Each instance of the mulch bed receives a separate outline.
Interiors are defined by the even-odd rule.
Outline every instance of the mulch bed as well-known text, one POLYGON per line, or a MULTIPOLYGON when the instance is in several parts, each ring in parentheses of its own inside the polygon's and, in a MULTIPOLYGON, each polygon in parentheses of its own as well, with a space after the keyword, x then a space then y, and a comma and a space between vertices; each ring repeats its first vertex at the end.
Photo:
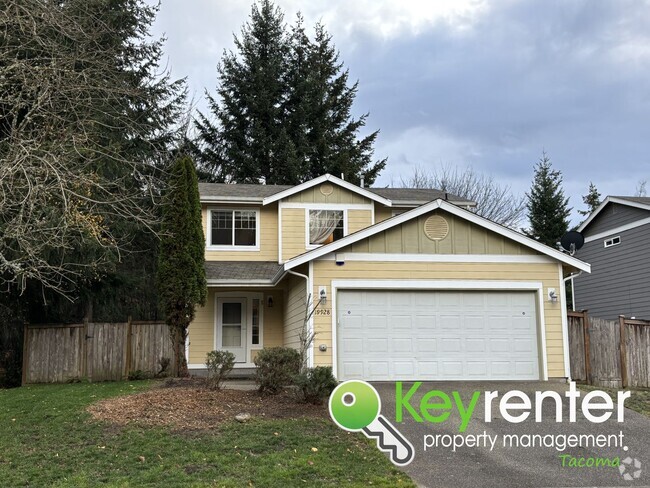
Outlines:
POLYGON ((242 413, 249 413, 253 419, 281 419, 315 417, 324 417, 328 415, 326 405, 315 405, 298 402, 293 392, 288 391, 275 395, 265 395, 258 392, 226 389, 216 391, 205 389, 203 381, 188 379, 169 382, 142 393, 103 400, 89 406, 88 410, 94 419, 121 425, 132 424, 154 426, 169 426, 179 429, 200 430, 217 428, 222 423, 235 421, 235 416, 242 413))

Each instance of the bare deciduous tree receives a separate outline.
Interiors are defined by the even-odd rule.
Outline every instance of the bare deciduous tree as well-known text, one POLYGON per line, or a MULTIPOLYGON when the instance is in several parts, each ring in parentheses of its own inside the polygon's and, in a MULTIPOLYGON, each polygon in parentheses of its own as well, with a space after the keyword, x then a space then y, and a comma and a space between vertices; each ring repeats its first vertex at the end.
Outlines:
POLYGON ((168 75, 156 73, 161 42, 144 40, 156 10, 138 1, 125 5, 79 0, 3 0, 0 12, 0 291, 22 292, 30 281, 64 294, 70 293, 76 281, 100 277, 103 267, 115 259, 128 237, 115 232, 114 222, 123 220, 151 227, 157 220, 150 203, 158 186, 156 176, 161 157, 172 137, 172 132, 162 128, 169 117, 176 117, 183 88, 178 82, 169 82, 168 75))
POLYGON ((444 165, 438 168, 428 171, 420 167, 416 168, 411 177, 401 179, 401 186, 413 188, 431 188, 450 193, 468 200, 476 202, 476 207, 472 210, 479 215, 510 228, 517 228, 524 216, 525 206, 525 197, 514 196, 509 186, 499 184, 492 176, 479 173, 470 167, 462 169, 449 165, 444 165))

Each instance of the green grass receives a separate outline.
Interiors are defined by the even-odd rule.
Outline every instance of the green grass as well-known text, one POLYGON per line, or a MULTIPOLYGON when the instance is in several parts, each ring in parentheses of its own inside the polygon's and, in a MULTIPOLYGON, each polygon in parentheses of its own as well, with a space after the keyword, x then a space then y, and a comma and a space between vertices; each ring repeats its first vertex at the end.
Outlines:
POLYGON ((32 386, 9 390, 0 390, 0 485, 13 487, 24 486, 88 487, 99 485, 122 487, 147 486, 220 486, 228 487, 251 486, 271 487, 318 486, 414 486, 408 477, 396 469, 363 435, 345 433, 326 420, 254 421, 246 424, 228 423, 215 432, 174 433, 169 429, 131 426, 120 428, 105 423, 93 421, 85 411, 87 405, 103 398, 133 393, 148 388, 149 382, 114 383, 32 386))
MULTIPOLYGON (((650 417, 650 389, 633 389, 631 397, 625 400, 624 404, 628 408, 642 414, 650 417)), ((616 402, 618 389, 591 386, 583 385, 579 385, 579 388, 586 391, 601 390, 607 392, 616 402)))

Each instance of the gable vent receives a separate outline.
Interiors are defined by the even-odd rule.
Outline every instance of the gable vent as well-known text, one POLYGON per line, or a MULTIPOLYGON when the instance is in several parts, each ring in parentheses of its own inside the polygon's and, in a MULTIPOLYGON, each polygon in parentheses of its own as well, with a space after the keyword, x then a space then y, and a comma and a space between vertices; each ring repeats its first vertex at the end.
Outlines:
POLYGON ((438 215, 434 215, 426 219, 424 226, 424 232, 427 237, 431 240, 436 241, 444 239, 448 235, 449 229, 449 225, 446 219, 438 215))
POLYGON ((323 195, 328 196, 332 194, 334 190, 333 186, 331 184, 327 183, 320 185, 320 191, 323 195))

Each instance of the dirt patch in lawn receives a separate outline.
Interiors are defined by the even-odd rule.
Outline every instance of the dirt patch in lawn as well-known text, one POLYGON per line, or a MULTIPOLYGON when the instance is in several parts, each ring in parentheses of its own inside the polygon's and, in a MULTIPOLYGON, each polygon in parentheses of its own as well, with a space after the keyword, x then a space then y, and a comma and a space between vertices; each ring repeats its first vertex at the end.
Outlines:
POLYGON ((178 429, 201 430, 214 428, 227 421, 235 421, 235 416, 242 413, 250 414, 253 421, 257 419, 281 419, 315 417, 328 417, 327 406, 302 403, 297 400, 293 392, 288 391, 275 395, 265 395, 258 392, 226 389, 216 391, 204 389, 201 382, 190 381, 184 382, 177 382, 168 385, 161 385, 143 393, 107 399, 91 405, 87 409, 94 419, 110 422, 119 425, 134 424, 156 426, 171 426, 178 429))

